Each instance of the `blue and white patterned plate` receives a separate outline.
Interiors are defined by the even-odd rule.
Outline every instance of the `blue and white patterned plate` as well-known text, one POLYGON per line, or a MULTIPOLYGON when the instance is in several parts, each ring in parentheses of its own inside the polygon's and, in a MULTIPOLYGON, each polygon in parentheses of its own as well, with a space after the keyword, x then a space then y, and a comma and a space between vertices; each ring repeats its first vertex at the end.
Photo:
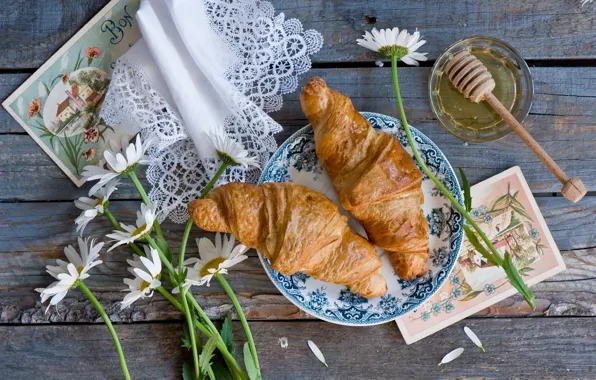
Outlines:
MULTIPOLYGON (((430 253, 428 262, 429 272, 423 277, 409 281, 400 280, 395 273, 387 256, 381 249, 376 250, 383 260, 382 273, 388 283, 388 292, 383 296, 370 300, 352 293, 344 286, 317 280, 302 273, 286 276, 271 269, 269 261, 258 255, 271 280, 290 301, 306 312, 323 320, 342 325, 373 325, 391 321, 415 309, 432 296, 443 284, 454 267, 463 238, 462 217, 450 204, 449 200, 443 196, 429 178, 425 176, 422 185, 424 196, 423 210, 429 223, 430 253)), ((307 125, 284 142, 274 154, 264 171, 259 182, 294 182, 302 184, 322 193, 338 204, 338 199, 333 189, 331 181, 318 161, 315 151, 314 134, 311 127, 307 125)), ((416 129, 411 129, 426 164, 462 204, 460 187, 453 169, 439 148, 427 137, 416 129)), ((374 128, 386 131, 396 137, 411 155, 411 150, 400 122, 394 118, 380 114, 363 112, 374 128)), ((353 230, 365 236, 364 228, 340 207, 341 212, 346 215, 353 230)))

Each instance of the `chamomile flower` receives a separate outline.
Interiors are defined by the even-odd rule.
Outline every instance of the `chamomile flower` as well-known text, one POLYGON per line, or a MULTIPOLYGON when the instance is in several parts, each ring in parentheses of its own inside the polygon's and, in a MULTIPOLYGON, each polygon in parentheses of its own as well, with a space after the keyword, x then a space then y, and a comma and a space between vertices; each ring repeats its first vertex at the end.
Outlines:
POLYGON ((127 269, 134 275, 134 279, 126 278, 122 281, 130 288, 123 290, 129 292, 124 298, 120 305, 123 310, 139 299, 153 296, 153 291, 161 285, 159 278, 162 268, 161 260, 157 251, 150 247, 145 246, 145 250, 147 257, 141 257, 135 254, 133 260, 127 260, 127 263, 131 266, 127 269))
POLYGON ((79 254, 72 245, 65 247, 64 252, 69 262, 58 259, 55 266, 47 265, 47 272, 57 280, 45 288, 34 289, 40 293, 42 304, 51 297, 46 313, 51 305, 56 305, 65 297, 69 290, 77 286, 78 281, 83 280, 89 277, 88 271, 93 267, 102 263, 99 259, 99 253, 104 244, 104 242, 95 244, 95 240, 83 239, 78 237, 79 254))
POLYGON ((137 213, 136 226, 120 223, 123 231, 114 230, 112 233, 105 236, 112 239, 116 242, 108 251, 112 250, 118 246, 131 243, 142 238, 151 231, 154 222, 156 218, 156 216, 152 206, 150 205, 141 204, 141 209, 137 213))
POLYGON ((147 164, 151 162, 148 156, 145 155, 146 151, 152 144, 152 139, 143 143, 140 134, 134 143, 130 143, 126 147, 124 137, 119 146, 116 142, 110 142, 110 149, 105 149, 104 154, 105 164, 103 160, 97 165, 89 165, 84 167, 83 175, 86 179, 86 181, 99 180, 90 190, 90 194, 95 192, 111 180, 134 169, 140 164, 147 164), (103 166, 107 164, 107 168, 103 166))
POLYGON ((210 282, 214 275, 218 274, 228 274, 226 270, 248 258, 244 254, 249 248, 241 244, 234 247, 235 239, 231 234, 228 238, 225 234, 222 240, 222 234, 217 233, 215 237, 215 244, 207 238, 195 239, 199 249, 200 258, 191 258, 184 261, 185 265, 195 264, 188 269, 186 280, 184 284, 186 291, 193 285, 199 286, 205 284, 210 285, 210 282))
POLYGON ((92 198, 86 197, 81 197, 77 200, 74 201, 76 207, 84 211, 76 218, 75 223, 77 227, 76 230, 82 234, 87 224, 97 216, 104 214, 104 208, 108 203, 110 195, 116 190, 120 179, 113 179, 104 186, 92 194, 92 198))
POLYGON ((416 51, 427 42, 420 39, 420 33, 417 31, 410 35, 405 29, 399 30, 396 26, 392 29, 381 29, 380 31, 375 28, 370 32, 365 32, 362 39, 357 39, 357 44, 370 50, 378 52, 387 57, 395 56, 408 65, 419 65, 418 61, 427 61, 426 53, 420 53, 416 51))
POLYGON ((240 143, 228 136, 225 132, 220 130, 219 132, 210 135, 210 139, 213 144, 218 155, 221 160, 231 166, 241 166, 245 167, 252 166, 258 166, 256 157, 249 157, 248 153, 240 143))

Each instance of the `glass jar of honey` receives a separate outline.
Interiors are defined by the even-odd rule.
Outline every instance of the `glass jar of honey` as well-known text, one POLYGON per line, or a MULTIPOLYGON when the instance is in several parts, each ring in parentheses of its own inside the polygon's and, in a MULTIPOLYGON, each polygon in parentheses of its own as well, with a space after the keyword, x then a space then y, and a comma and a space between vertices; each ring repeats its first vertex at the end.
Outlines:
POLYGON ((495 81, 496 85, 493 93, 510 112, 521 122, 526 118, 531 107, 534 89, 530 71, 526 63, 510 45, 498 39, 491 37, 476 36, 456 42, 444 51, 438 58, 433 67, 430 78, 429 87, 430 100, 433 111, 442 125, 452 134, 464 140, 471 142, 487 142, 496 140, 505 136, 511 132, 510 128, 492 108, 484 102, 474 103, 470 100, 465 98, 453 85, 443 70, 444 65, 456 54, 465 49, 475 56, 487 67, 495 81))

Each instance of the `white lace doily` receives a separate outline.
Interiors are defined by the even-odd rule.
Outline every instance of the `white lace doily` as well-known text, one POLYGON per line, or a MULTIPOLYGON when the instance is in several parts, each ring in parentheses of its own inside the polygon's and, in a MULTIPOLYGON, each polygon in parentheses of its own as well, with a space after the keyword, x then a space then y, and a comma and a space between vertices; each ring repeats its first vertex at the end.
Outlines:
MULTIPOLYGON (((283 12, 276 16, 272 4, 266 1, 246 0, 203 0, 213 30, 226 42, 238 59, 223 74, 244 96, 239 96, 234 103, 236 109, 226 118, 225 125, 226 132, 237 141, 241 142, 250 154, 258 157, 262 168, 277 147, 274 136, 282 128, 265 113, 279 110, 282 106, 282 95, 297 90, 298 76, 308 71, 312 65, 309 56, 322 48, 323 38, 316 30, 303 31, 302 24, 296 19, 285 20, 283 12)), ((174 222, 183 223, 188 218, 187 203, 195 199, 212 177, 219 165, 215 160, 200 159, 195 146, 185 131, 184 122, 177 112, 151 84, 139 66, 124 57, 117 61, 109 91, 105 99, 101 115, 108 124, 126 125, 130 133, 141 132, 144 138, 155 138, 158 142, 149 154, 156 160, 147 168, 147 177, 152 187, 149 197, 160 212, 160 221, 168 217, 174 222)), ((231 181, 257 182, 261 169, 233 167, 220 179, 220 183, 231 181)))

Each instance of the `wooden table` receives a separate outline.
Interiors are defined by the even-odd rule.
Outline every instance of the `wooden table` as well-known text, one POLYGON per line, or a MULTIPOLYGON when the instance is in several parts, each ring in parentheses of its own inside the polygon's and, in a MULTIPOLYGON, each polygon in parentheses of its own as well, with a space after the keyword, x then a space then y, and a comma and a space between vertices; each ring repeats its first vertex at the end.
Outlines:
MULTIPOLYGON (((268 279, 254 252, 228 276, 251 322, 265 379, 389 379, 475 377, 484 378, 596 378, 596 149, 596 4, 580 7, 578 0, 507 0, 294 1, 275 0, 276 9, 321 32, 326 40, 323 49, 313 57, 313 69, 304 77, 323 76, 332 87, 350 95, 358 109, 396 115, 388 65, 380 69, 373 64, 377 58, 354 43, 375 16, 377 27, 419 28, 428 41, 424 48, 431 61, 420 67, 403 67, 400 76, 409 120, 438 144, 454 166, 464 168, 472 184, 516 165, 521 166, 569 269, 534 287, 537 309, 533 313, 517 295, 411 346, 406 345, 394 323, 364 328, 338 326, 312 319, 287 301, 268 279), (489 35, 505 39, 529 61, 535 81, 534 105, 524 125, 570 176, 580 176, 591 193, 578 204, 571 204, 558 193, 561 187, 515 135, 490 144, 467 145, 442 129, 431 112, 426 85, 433 59, 452 42, 473 35, 489 35), (471 349, 450 365, 437 367, 442 355, 459 346, 471 347, 461 328, 468 324, 481 338, 488 352, 471 349), (307 348, 306 339, 314 340, 326 355, 329 368, 321 366, 307 348), (277 339, 286 336, 290 347, 281 349, 277 339)), ((34 288, 51 283, 44 266, 63 256, 63 247, 76 239, 73 221, 79 212, 71 201, 86 193, 87 187, 77 188, 4 110, 0 110, 0 368, 1 379, 121 379, 115 352, 102 320, 80 292, 72 291, 56 310, 46 315, 34 288)), ((104 254, 105 264, 95 269, 88 283, 108 311, 124 345, 133 379, 179 379, 183 360, 181 315, 158 295, 121 312, 120 305, 128 251, 124 249, 104 254)), ((108 0, 3 0, 0 9, 0 99, 4 99, 106 4, 108 0)), ((284 109, 272 115, 285 129, 278 136, 279 143, 306 124, 296 93, 285 96, 284 109)), ((220 319, 232 309, 216 283, 209 288, 195 288, 195 296, 212 317, 220 319)), ((125 186, 111 203, 115 212, 132 216, 139 200, 131 186, 125 186)), ((180 225, 166 224, 164 230, 176 248, 183 231, 180 225)), ((106 234, 111 227, 104 220, 92 226, 95 234, 106 234)), ((244 343, 240 326, 234 325, 238 346, 244 343)))

